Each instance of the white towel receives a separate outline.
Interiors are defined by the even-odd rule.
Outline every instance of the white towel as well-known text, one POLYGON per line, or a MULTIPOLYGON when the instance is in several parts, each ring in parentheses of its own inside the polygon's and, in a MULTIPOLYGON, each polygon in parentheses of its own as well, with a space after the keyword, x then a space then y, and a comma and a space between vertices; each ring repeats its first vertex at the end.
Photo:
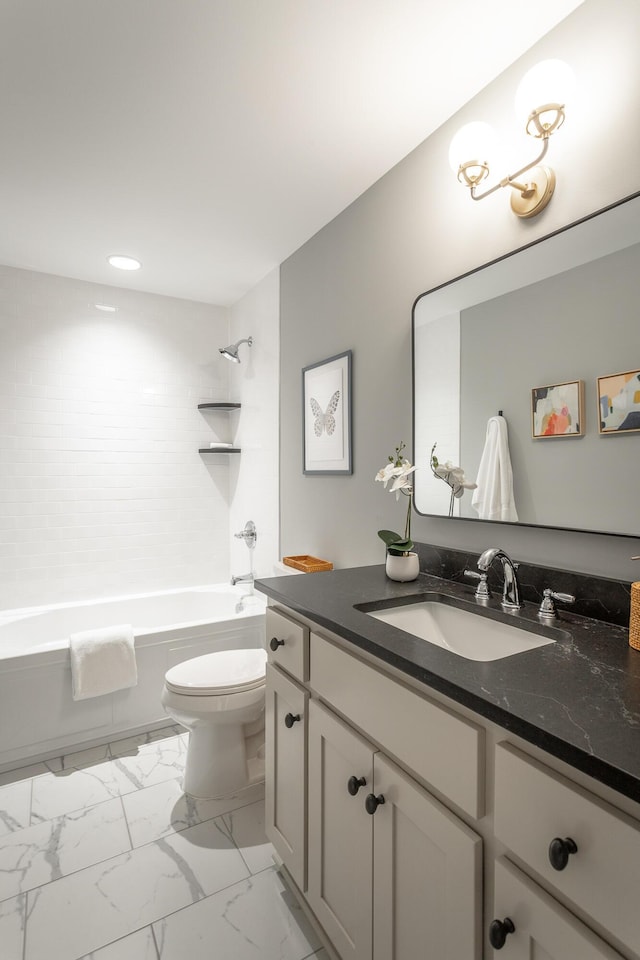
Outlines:
POLYGON ((137 685, 137 668, 135 654, 133 629, 131 625, 118 625, 109 627, 72 634, 69 639, 73 690, 73 697, 75 701, 99 696, 137 685))
POLYGON ((518 522, 518 517, 513 496, 513 477, 508 444, 507 422, 501 415, 490 418, 487 424, 486 438, 477 478, 477 487, 472 496, 472 506, 478 513, 480 519, 518 522))

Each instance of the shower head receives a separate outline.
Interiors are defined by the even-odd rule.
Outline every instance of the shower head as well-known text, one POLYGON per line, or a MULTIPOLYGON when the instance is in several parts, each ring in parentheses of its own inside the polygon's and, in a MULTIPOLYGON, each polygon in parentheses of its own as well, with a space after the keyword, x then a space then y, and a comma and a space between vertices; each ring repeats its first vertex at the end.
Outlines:
POLYGON ((235 363, 241 363, 240 359, 238 355, 238 349, 240 344, 247 343, 250 348, 253 342, 252 336, 248 338, 242 339, 235 343, 219 349, 219 352, 226 358, 235 363))

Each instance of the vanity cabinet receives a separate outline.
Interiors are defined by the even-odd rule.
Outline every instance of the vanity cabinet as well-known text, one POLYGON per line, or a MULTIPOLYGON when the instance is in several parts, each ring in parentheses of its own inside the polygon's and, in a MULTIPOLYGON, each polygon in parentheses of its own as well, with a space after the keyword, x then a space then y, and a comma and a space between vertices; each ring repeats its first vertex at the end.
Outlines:
POLYGON ((312 700, 309 710, 309 818, 308 897, 311 907, 343 960, 413 960, 417 957, 457 960, 479 956, 481 902, 481 839, 371 744, 323 706, 312 700))
POLYGON ((266 672, 265 730, 265 764, 268 771, 265 787, 265 816, 267 833, 278 855, 301 891, 306 891, 307 805, 307 722, 309 693, 300 683, 308 673, 308 654, 309 630, 283 613, 269 608, 266 615, 268 662, 266 672))
POLYGON ((502 857, 496 861, 494 897, 497 916, 495 922, 498 926, 498 942, 504 937, 504 945, 493 952, 496 958, 503 957, 507 960, 592 960, 621 960, 620 955, 506 859, 502 857))
POLYGON ((444 698, 305 619, 281 609, 267 611, 267 646, 275 638, 267 674, 267 831, 304 904, 321 927, 338 960, 533 960, 640 960, 640 911, 637 906, 640 853, 640 818, 605 801, 596 783, 472 712, 444 698), (288 728, 287 713, 297 718, 288 728))

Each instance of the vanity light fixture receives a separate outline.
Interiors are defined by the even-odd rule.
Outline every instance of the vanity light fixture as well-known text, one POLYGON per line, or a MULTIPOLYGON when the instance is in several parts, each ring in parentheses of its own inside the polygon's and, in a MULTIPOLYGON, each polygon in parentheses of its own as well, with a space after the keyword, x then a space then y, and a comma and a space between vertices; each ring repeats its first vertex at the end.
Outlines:
POLYGON ((132 271, 140 269, 141 265, 141 262, 131 256, 119 254, 114 254, 107 257, 108 263, 112 266, 119 269, 132 271))
POLYGON ((235 343, 219 349, 219 351, 225 358, 230 360, 235 363, 241 363, 240 359, 238 355, 238 347, 243 343, 247 343, 251 347, 254 339, 250 336, 249 338, 242 339, 235 343))
POLYGON ((460 182, 469 187, 472 200, 481 200, 503 187, 512 187, 511 208, 516 215, 522 218, 535 217, 547 206, 554 192, 556 180, 554 171, 550 167, 539 165, 547 153, 550 136, 563 125, 565 117, 565 106, 574 86, 573 73, 566 63, 559 60, 547 60, 533 67, 522 80, 516 95, 516 111, 521 118, 529 110, 525 128, 527 134, 542 141, 542 150, 535 159, 479 194, 476 188, 489 176, 490 168, 488 158, 491 148, 491 129, 486 123, 474 122, 461 128, 450 143, 449 161, 460 182), (518 179, 525 173, 529 173, 525 180, 518 179), (532 102, 540 105, 531 109, 532 102))

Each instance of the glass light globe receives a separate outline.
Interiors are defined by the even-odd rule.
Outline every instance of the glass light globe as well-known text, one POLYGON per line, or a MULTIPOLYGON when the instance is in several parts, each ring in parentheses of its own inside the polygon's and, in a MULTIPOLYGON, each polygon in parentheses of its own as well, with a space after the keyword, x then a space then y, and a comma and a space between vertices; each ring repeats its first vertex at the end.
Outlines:
POLYGON ((533 110, 547 104, 555 104, 566 105, 570 103, 575 91, 575 76, 569 66, 563 61, 555 59, 551 59, 539 63, 527 72, 520 83, 516 93, 515 102, 516 115, 519 123, 524 123, 533 110))
POLYGON ((480 121, 473 121, 460 128, 452 139, 449 150, 449 163, 453 171, 457 174, 461 164, 471 161, 478 161, 478 164, 488 166, 495 152, 495 133, 488 123, 480 121))

